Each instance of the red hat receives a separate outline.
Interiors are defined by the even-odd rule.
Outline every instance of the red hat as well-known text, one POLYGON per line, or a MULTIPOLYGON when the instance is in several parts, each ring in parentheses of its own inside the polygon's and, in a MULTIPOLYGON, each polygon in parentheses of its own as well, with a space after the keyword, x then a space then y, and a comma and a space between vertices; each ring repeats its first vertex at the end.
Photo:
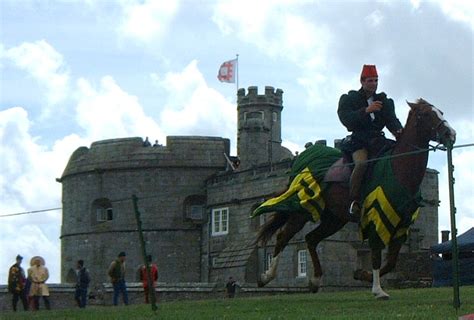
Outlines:
POLYGON ((374 77, 378 77, 377 71, 375 65, 364 65, 361 74, 361 79, 363 78, 374 77))

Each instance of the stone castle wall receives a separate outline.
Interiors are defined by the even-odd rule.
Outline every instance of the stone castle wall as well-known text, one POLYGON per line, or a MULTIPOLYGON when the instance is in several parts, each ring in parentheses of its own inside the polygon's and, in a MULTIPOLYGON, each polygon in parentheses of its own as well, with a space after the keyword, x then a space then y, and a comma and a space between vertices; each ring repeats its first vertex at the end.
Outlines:
POLYGON ((200 220, 189 217, 189 205, 203 205, 205 194, 205 179, 215 172, 223 169, 227 166, 223 153, 229 153, 229 143, 227 139, 208 137, 168 137, 167 147, 143 147, 143 142, 141 138, 107 140, 92 144, 90 149, 80 148, 73 154, 61 179, 63 186, 63 208, 64 212, 61 238, 62 244, 62 282, 71 281, 76 260, 83 259, 89 266, 92 278, 97 282, 108 281, 106 271, 110 263, 121 250, 127 253, 127 271, 129 280, 136 280, 138 267, 142 262, 132 198, 133 193, 139 198, 138 205, 149 253, 156 257, 160 257, 160 279, 164 281, 187 282, 200 281, 201 266, 199 249, 201 240, 200 220), (112 209, 112 219, 105 221, 97 221, 97 209, 112 209))

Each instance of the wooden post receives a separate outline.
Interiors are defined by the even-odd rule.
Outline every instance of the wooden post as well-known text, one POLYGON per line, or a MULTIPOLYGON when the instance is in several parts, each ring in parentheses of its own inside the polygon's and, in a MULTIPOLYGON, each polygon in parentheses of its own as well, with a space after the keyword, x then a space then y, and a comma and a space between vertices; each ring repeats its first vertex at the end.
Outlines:
POLYGON ((132 199, 136 218, 139 237, 141 248, 144 264, 146 269, 146 273, 149 289, 149 293, 151 301, 151 306, 153 311, 157 311, 156 299, 156 295, 155 288, 153 285, 153 281, 151 273, 150 267, 147 260, 146 245, 143 234, 142 228, 142 224, 140 216, 140 213, 138 209, 138 199, 136 195, 132 195, 132 199))
POLYGON ((456 212, 456 209, 454 201, 454 182, 455 182, 453 174, 454 170, 454 166, 452 163, 452 153, 453 145, 450 143, 447 147, 448 174, 449 188, 450 212, 452 238, 451 242, 452 246, 452 267, 453 289, 453 305, 456 310, 458 310, 460 306, 459 283, 459 267, 458 254, 457 237, 456 220, 455 216, 456 212))

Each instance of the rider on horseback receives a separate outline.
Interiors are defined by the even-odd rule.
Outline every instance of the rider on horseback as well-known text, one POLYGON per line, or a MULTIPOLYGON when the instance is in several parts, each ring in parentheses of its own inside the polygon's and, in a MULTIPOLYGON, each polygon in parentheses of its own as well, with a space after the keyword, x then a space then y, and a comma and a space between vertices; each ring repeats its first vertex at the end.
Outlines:
POLYGON ((347 93, 342 95, 339 101, 338 112, 339 119, 346 128, 352 133, 349 137, 350 143, 346 144, 352 156, 354 167, 350 180, 350 194, 351 204, 349 209, 349 213, 353 222, 359 222, 360 218, 361 204, 360 205, 361 188, 367 165, 368 155, 368 148, 371 140, 384 135, 383 130, 386 126, 390 132, 398 139, 402 131, 402 126, 395 113, 394 102, 384 92, 376 93, 378 82, 377 70, 375 65, 364 65, 362 71, 360 79, 362 87, 359 91, 352 90, 347 93))

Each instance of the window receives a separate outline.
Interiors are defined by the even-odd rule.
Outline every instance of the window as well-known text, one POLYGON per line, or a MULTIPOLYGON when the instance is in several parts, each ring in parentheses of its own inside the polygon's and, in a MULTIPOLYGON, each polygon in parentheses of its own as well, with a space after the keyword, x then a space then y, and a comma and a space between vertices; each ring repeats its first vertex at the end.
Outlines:
POLYGON ((194 220, 202 220, 203 218, 203 206, 201 205, 194 205, 190 206, 190 218, 194 220))
POLYGON ((212 212, 212 235, 223 235, 228 234, 229 222, 229 213, 228 208, 221 208, 219 209, 213 209, 212 212))
POLYGON ((111 208, 101 208, 101 207, 96 209, 96 217, 97 221, 108 221, 113 219, 113 209, 111 208))
POLYGON ((184 201, 184 218, 191 220, 195 223, 202 223, 204 218, 204 214, 205 202, 206 198, 202 195, 191 195, 186 197, 184 201))
POLYGON ((271 252, 267 252, 265 256, 265 271, 268 271, 270 268, 271 263, 273 259, 273 253, 271 252))
POLYGON ((114 214, 112 204, 110 200, 106 198, 101 198, 93 201, 92 206, 92 220, 93 224, 99 222, 104 222, 113 220, 114 216, 114 214))
POLYGON ((278 118, 277 113, 275 112, 272 113, 272 118, 273 122, 277 122, 278 118))
POLYGON ((299 250, 298 253, 298 277, 306 277, 307 273, 307 250, 299 250))
POLYGON ((254 119, 263 120, 264 118, 264 112, 262 111, 257 111, 253 112, 245 112, 244 115, 244 120, 249 120, 254 119))

